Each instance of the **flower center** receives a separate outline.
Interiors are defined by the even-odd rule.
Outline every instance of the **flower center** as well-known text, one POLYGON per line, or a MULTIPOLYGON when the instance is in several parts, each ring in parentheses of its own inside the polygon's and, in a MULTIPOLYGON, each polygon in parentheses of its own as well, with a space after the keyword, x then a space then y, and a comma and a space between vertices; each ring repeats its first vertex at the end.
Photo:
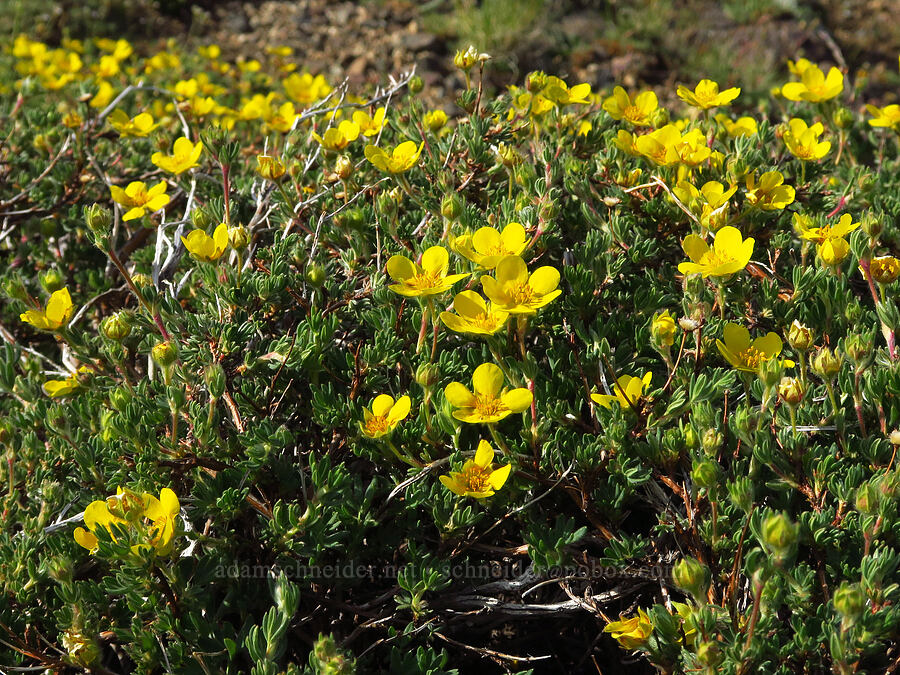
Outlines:
POLYGON ((481 417, 488 418, 494 417, 506 410, 506 407, 501 400, 489 395, 476 395, 476 409, 481 417))
POLYGON ((373 436, 379 434, 385 433, 388 429, 387 416, 374 416, 366 421, 365 425, 366 431, 368 434, 373 436))
POLYGON ((510 297, 515 305, 527 305, 535 301, 536 295, 534 288, 530 286, 527 282, 515 282, 509 286, 508 293, 510 297))
POLYGON ((634 105, 628 105, 623 112, 623 117, 627 120, 633 123, 638 123, 644 120, 645 115, 641 109, 634 105))
POLYGON ((437 287, 440 283, 441 275, 435 271, 422 271, 406 281, 406 284, 417 290, 425 290, 437 287))
POLYGON ((496 245, 489 248, 486 252, 486 256, 504 256, 511 255, 514 253, 506 248, 502 241, 496 245))
POLYGON ((471 324, 485 330, 491 330, 495 328, 497 324, 495 316, 491 313, 484 312, 486 313, 481 313, 469 320, 471 324))
POLYGON ((739 356, 742 362, 749 368, 756 369, 759 365, 761 363, 769 359, 767 354, 752 346, 739 353, 739 356))
POLYGON ((473 465, 460 473, 460 482, 464 485, 466 490, 472 492, 485 492, 489 487, 490 468, 482 467, 477 465, 473 465))
POLYGON ((702 263, 706 266, 711 267, 716 267, 734 262, 735 260, 732 256, 718 252, 719 251, 711 250, 703 257, 702 263))

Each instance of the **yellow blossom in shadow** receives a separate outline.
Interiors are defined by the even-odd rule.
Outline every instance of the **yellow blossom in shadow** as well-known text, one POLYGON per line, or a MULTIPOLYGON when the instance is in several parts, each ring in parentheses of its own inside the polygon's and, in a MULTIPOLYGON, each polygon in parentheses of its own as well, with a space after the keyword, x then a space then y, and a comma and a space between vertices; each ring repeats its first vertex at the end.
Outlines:
POLYGON ((626 649, 635 649, 645 644, 653 631, 653 627, 647 614, 639 607, 637 616, 626 619, 624 618, 608 623, 603 632, 608 633, 626 649))
POLYGON ((653 374, 648 372, 641 377, 626 375, 620 375, 613 387, 614 395, 596 394, 591 394, 592 401, 606 408, 611 408, 613 402, 617 401, 624 410, 635 408, 639 400, 649 385, 653 374))
POLYGON ((505 465, 494 469, 492 464, 495 452, 487 441, 480 440, 475 457, 466 461, 460 471, 438 476, 441 483, 456 495, 464 497, 471 497, 479 499, 491 496, 505 484, 511 471, 511 465, 505 465))
POLYGON ((794 213, 792 218, 795 231, 801 239, 813 242, 819 245, 830 239, 837 238, 843 238, 853 231, 860 227, 860 221, 853 224, 851 214, 843 214, 836 225, 825 224, 820 226, 810 216, 799 213, 794 213))
POLYGON ((447 311, 441 312, 440 319, 448 328, 458 333, 482 335, 493 335, 505 326, 509 316, 508 312, 496 308, 491 304, 489 305, 476 291, 466 290, 457 294, 454 299, 453 304, 456 314, 447 311))
POLYGON ((467 276, 467 273, 448 275, 449 261, 449 254, 446 249, 440 246, 432 246, 422 254, 421 264, 417 264, 404 256, 394 255, 387 261, 387 272, 396 283, 388 286, 391 290, 401 295, 409 297, 416 297, 440 294, 450 289, 454 283, 467 276))
POLYGON ((28 323, 39 329, 54 331, 62 327, 71 317, 73 310, 73 304, 68 289, 65 287, 52 293, 44 310, 28 310, 20 315, 21 321, 28 323))
POLYGON ((687 235, 681 245, 691 261, 680 263, 677 268, 683 275, 700 274, 705 278, 710 276, 719 277, 728 276, 745 268, 752 256, 754 245, 754 238, 743 239, 738 229, 727 225, 718 230, 711 248, 702 237, 694 234, 687 235))
POLYGON ((532 314, 559 296, 562 292, 558 288, 560 277, 559 271, 550 266, 542 266, 529 275, 526 263, 519 256, 511 255, 503 258, 498 262, 494 271, 495 277, 485 276, 481 277, 481 282, 484 292, 497 308, 513 314, 532 314))
POLYGON ((900 260, 892 256, 881 256, 873 258, 870 262, 870 272, 874 280, 881 284, 886 284, 891 283, 900 277, 900 260))
POLYGON ((873 116, 873 119, 868 120, 868 124, 873 127, 880 128, 891 128, 895 133, 900 133, 900 105, 896 104, 890 104, 883 108, 879 108, 873 105, 866 105, 866 109, 869 114, 873 116))
POLYGON ((454 409, 452 414, 455 419, 468 423, 483 423, 490 424, 501 420, 513 413, 518 413, 527 409, 533 401, 533 394, 528 388, 518 388, 508 391, 503 388, 505 380, 502 370, 494 363, 485 363, 475 369, 472 380, 473 388, 472 392, 460 382, 452 382, 445 388, 444 393, 447 400, 454 409))

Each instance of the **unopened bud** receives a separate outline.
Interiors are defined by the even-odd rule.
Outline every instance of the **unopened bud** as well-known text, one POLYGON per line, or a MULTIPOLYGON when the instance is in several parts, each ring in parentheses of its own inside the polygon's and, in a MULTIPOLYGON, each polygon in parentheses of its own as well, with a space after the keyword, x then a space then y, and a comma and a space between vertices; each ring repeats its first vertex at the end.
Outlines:
POLYGON ((794 320, 788 330, 786 338, 789 345, 797 352, 806 352, 813 346, 813 335, 811 330, 796 320, 794 320))
POLYGON ((670 315, 668 309, 663 312, 656 314, 653 318, 651 325, 651 336, 654 342, 658 345, 666 347, 673 346, 677 329, 675 319, 670 315))
POLYGON ((428 389, 436 385, 440 378, 440 369, 434 364, 423 364, 417 368, 415 375, 416 382, 424 389, 428 389))
POLYGON ((691 477, 695 485, 700 488, 710 491, 715 490, 719 484, 721 472, 718 463, 710 458, 699 462, 695 461, 692 468, 691 477))
POLYGON ((51 269, 40 275, 40 284, 49 294, 61 289, 66 284, 62 274, 56 270, 51 269))
POLYGON ((733 504, 738 508, 747 513, 751 510, 755 496, 755 489, 752 479, 746 476, 737 478, 728 485, 729 496, 733 504))
POLYGON ((424 83, 421 77, 416 75, 409 79, 407 86, 408 90, 411 95, 415 95, 421 92, 424 87, 424 83))
POLYGON ((709 569, 703 564, 694 558, 687 556, 674 565, 672 571, 672 578, 675 585, 692 596, 700 603, 705 603, 708 589, 710 585, 711 577, 709 569))
POLYGON ((526 88, 530 93, 534 94, 538 93, 545 88, 547 80, 546 74, 542 71, 532 71, 526 78, 526 88))
POLYGON ((840 107, 835 112, 833 116, 833 120, 837 128, 842 129, 848 129, 853 125, 854 119, 853 113, 846 108, 840 107))
POLYGON ((109 241, 110 231, 112 220, 112 214, 108 209, 96 203, 89 206, 85 207, 84 212, 85 221, 95 238, 95 244, 101 248, 107 248, 109 241))
POLYGON ((239 226, 228 228, 228 234, 229 242, 232 248, 239 251, 242 250, 248 246, 250 239, 249 231, 242 225, 237 225, 239 226))
POLYGON ((783 377, 778 386, 778 395, 784 403, 791 407, 796 407, 803 399, 805 391, 799 379, 791 377, 783 377))
POLYGON ((812 368, 815 373, 825 381, 831 381, 840 371, 842 360, 840 356, 836 354, 829 348, 823 347, 817 353, 813 359, 812 364, 812 368))
POLYGON ((176 352, 172 345, 168 342, 160 342, 152 348, 151 355, 154 361, 159 365, 164 368, 171 366, 176 361, 176 352))
POLYGON ((130 334, 131 330, 131 325, 128 313, 124 311, 121 311, 104 318, 101 324, 101 330, 106 338, 116 341, 122 340, 130 334))
POLYGON ((872 515, 877 512, 880 501, 880 496, 878 491, 875 486, 870 483, 864 483, 856 490, 855 501, 856 510, 865 515, 872 515))
POLYGON ((265 179, 273 182, 277 181, 285 174, 286 170, 285 166, 278 158, 266 155, 257 155, 257 171, 260 176, 265 179))
POLYGON ((833 602, 836 610, 844 617, 848 619, 856 619, 861 615, 865 605, 865 595, 859 585, 843 582, 835 591, 833 597, 833 602))
POLYGON ((797 542, 798 534, 798 528, 785 513, 770 514, 762 524, 762 535, 763 543, 776 559, 777 564, 783 563, 791 554, 797 542))
POLYGON ((325 279, 325 269, 320 265, 313 263, 308 266, 305 273, 305 278, 308 283, 317 288, 321 287, 324 283, 325 279))
POLYGON ((199 207, 192 210, 190 214, 191 221, 194 227, 198 229, 206 230, 209 226, 213 224, 214 219, 210 213, 205 208, 199 207))
POLYGON ((346 180, 352 175, 354 168, 352 161, 345 155, 341 155, 336 159, 334 173, 342 180, 346 180))
POLYGON ((462 213, 462 202, 459 196, 455 192, 444 196, 441 202, 441 214, 450 221, 456 221, 462 213))
POLYGON ((224 370, 220 363, 216 363, 208 366, 204 373, 204 378, 211 398, 218 399, 222 397, 225 391, 226 385, 226 379, 224 370))

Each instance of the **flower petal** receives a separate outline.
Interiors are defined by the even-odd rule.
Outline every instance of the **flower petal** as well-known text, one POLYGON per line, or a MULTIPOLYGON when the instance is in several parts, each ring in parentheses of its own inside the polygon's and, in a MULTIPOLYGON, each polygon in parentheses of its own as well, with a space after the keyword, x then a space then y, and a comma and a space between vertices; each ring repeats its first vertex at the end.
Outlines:
POLYGON ((496 365, 492 363, 486 363, 477 367, 474 372, 472 380, 474 394, 487 397, 496 398, 502 389, 504 382, 504 376, 502 370, 496 365))
POLYGON ((381 394, 374 399, 372 406, 372 414, 377 417, 382 417, 388 414, 394 404, 394 398, 386 394, 381 394))
POLYGON ((482 439, 479 443, 474 460, 475 465, 484 468, 488 467, 493 461, 495 454, 493 449, 488 442, 482 439))
POLYGON ((528 388, 517 388, 503 394, 501 397, 503 403, 511 412, 516 413, 524 411, 531 406, 533 399, 533 394, 528 388))
POLYGON ((401 282, 413 277, 418 273, 418 269, 415 263, 404 256, 398 255, 394 255, 388 261, 386 266, 388 274, 396 281, 401 282))
POLYGON ((475 406, 476 402, 475 396, 462 383, 456 382, 452 382, 445 387, 444 394, 448 402, 455 408, 470 408, 475 406))

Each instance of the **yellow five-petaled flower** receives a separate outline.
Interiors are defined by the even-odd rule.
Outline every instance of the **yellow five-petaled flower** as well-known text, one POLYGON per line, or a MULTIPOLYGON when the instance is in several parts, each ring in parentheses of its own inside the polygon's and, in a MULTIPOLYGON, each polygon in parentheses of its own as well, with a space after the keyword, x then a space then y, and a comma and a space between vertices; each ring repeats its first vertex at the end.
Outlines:
POLYGON ((219 259, 227 248, 229 242, 228 227, 225 223, 220 223, 215 230, 211 238, 203 229, 196 229, 192 231, 185 237, 181 237, 182 242, 190 254, 197 259, 204 262, 213 262, 219 259))
POLYGON ((440 319, 448 328, 458 333, 481 335, 492 335, 504 327, 508 319, 509 313, 486 302, 477 292, 470 290, 464 290, 455 296, 453 303, 456 314, 447 311, 441 312, 440 319))
POLYGON ((617 401, 623 410, 635 409, 639 400, 650 383, 652 374, 648 372, 642 377, 623 375, 619 377, 613 387, 614 395, 591 394, 592 401, 606 408, 612 408, 611 404, 617 401))
POLYGON ((505 484, 511 471, 511 465, 505 465, 494 469, 492 464, 495 454, 489 443, 484 440, 480 440, 474 459, 470 459, 465 462, 461 471, 439 476, 440 482, 455 494, 461 496, 479 499, 491 496, 505 484))
POLYGON ((412 168, 417 163, 424 145, 424 141, 417 146, 413 141, 405 141, 399 145, 389 154, 381 148, 370 144, 365 147, 365 157, 382 172, 390 174, 401 174, 412 168))
MULTIPOLYGON (((749 330, 742 326, 732 323, 727 323, 723 331, 723 340, 716 340, 718 349, 725 359, 736 369, 740 371, 756 373, 761 363, 777 357, 782 351, 782 339, 774 332, 769 332, 764 336, 758 337, 751 342, 749 330)), ((790 367, 794 365, 793 361, 786 359, 782 361, 785 367, 790 367)))
POLYGON ((828 153, 831 147, 831 143, 827 141, 819 141, 819 137, 825 129, 820 121, 810 126, 803 120, 795 117, 789 121, 789 129, 783 134, 783 140, 787 148, 794 156, 803 161, 809 161, 821 159, 828 153))
POLYGON ((708 79, 703 79, 698 83, 693 91, 684 86, 679 86, 676 92, 679 98, 694 107, 704 110, 711 108, 730 104, 740 93, 740 88, 733 87, 720 92, 718 83, 708 79))
POLYGON ((21 321, 31 324, 37 329, 55 331, 62 327, 71 317, 73 309, 73 304, 68 289, 65 287, 52 293, 44 310, 28 310, 20 315, 21 321))
POLYGON ((154 153, 151 157, 151 162, 166 172, 178 175, 198 165, 198 161, 203 149, 203 144, 199 140, 195 145, 188 137, 180 137, 174 142, 172 155, 166 155, 161 152, 154 153))
POLYGON ((517 255, 503 257, 496 265, 494 277, 486 276, 480 277, 483 290, 496 307, 512 314, 532 314, 559 296, 562 292, 558 288, 560 277, 559 271, 550 266, 542 266, 529 275, 526 263, 517 255))
POLYGON ((165 555, 171 551, 176 527, 176 518, 180 510, 179 500, 171 489, 163 487, 158 498, 146 493, 140 494, 119 487, 115 496, 92 502, 84 511, 84 522, 88 529, 78 527, 73 533, 77 543, 94 553, 99 547, 97 532, 101 529, 106 530, 112 540, 116 541, 116 529, 125 530, 136 542, 131 548, 132 554, 140 554, 142 550, 152 549, 155 555, 165 555))
POLYGON ((694 234, 687 235, 681 244, 691 261, 678 264, 678 270, 685 275, 700 274, 705 278, 710 276, 719 277, 728 276, 745 268, 753 254, 754 238, 743 239, 738 229, 726 225, 716 232, 713 248, 709 246, 703 238, 694 234))
POLYGON ((518 388, 508 391, 504 390, 504 376, 502 370, 493 363, 485 363, 475 369, 472 380, 473 392, 460 382, 452 382, 445 388, 444 395, 454 410, 452 414, 455 419, 468 423, 485 423, 490 424, 500 421, 511 414, 525 411, 533 402, 533 393, 528 388, 518 388))
POLYGON ((448 275, 449 259, 449 254, 446 249, 440 246, 432 246, 423 253, 420 265, 401 255, 394 255, 387 261, 387 269, 388 273, 396 283, 388 286, 392 290, 401 295, 409 297, 416 297, 440 294, 450 289, 454 283, 467 276, 466 273, 448 275))
POLYGON ((123 216, 123 220, 127 221, 142 217, 147 211, 154 212, 166 206, 171 199, 166 193, 167 186, 165 181, 161 181, 149 189, 143 181, 133 181, 124 189, 117 186, 110 186, 111 195, 113 200, 120 205, 128 209, 123 216))
POLYGON ((653 627, 647 614, 639 607, 637 616, 626 619, 622 619, 608 623, 603 632, 608 633, 626 649, 634 649, 646 643, 653 631, 653 627))
POLYGON ((406 418, 410 412, 411 402, 409 395, 402 396, 395 401, 390 395, 382 394, 374 399, 371 409, 363 409, 364 419, 360 426, 363 435, 369 438, 379 438, 392 432, 399 422, 406 418))
POLYGON ((502 258, 511 255, 518 256, 522 254, 527 246, 529 240, 525 229, 520 223, 511 222, 501 231, 486 226, 478 229, 472 236, 464 235, 457 238, 453 245, 456 251, 468 259, 486 269, 494 269, 502 258))

